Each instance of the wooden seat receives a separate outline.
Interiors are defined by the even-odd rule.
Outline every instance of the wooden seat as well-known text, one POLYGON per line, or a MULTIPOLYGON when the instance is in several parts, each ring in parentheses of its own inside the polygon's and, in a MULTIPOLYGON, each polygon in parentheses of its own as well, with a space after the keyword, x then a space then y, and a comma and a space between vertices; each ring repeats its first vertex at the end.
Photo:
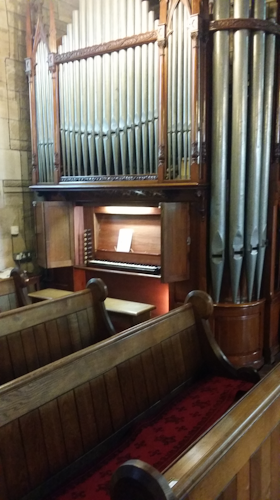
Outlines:
POLYGON ((35 291, 28 294, 29 298, 31 298, 33 303, 44 300, 48 300, 60 298, 64 297, 73 293, 75 292, 63 290, 51 288, 47 288, 41 290, 35 291))

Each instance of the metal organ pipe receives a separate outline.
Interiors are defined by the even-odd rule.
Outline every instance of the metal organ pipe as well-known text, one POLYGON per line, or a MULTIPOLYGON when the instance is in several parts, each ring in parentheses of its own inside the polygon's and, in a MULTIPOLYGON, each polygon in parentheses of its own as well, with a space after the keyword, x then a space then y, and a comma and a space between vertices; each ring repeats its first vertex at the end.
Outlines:
MULTIPOLYGON (((264 66, 265 42, 265 32, 257 31, 252 34, 252 63, 250 93, 251 98, 250 107, 248 142, 248 175, 246 217, 246 235, 245 240, 247 287, 248 293, 248 301, 252 300, 253 289, 259 242, 259 208, 260 186, 261 170, 262 148, 263 108, 264 66)), ((254 7, 254 17, 260 19, 265 19, 265 0, 255 0, 254 7)))
MULTIPOLYGON (((75 133, 75 141, 76 151, 77 167, 78 175, 81 176, 82 172, 82 156, 81 133, 81 106, 80 97, 81 93, 80 78, 80 64, 78 60, 73 63, 74 77, 74 115, 75 127, 74 125, 75 133)), ((76 9, 73 13, 73 50, 79 49, 80 42, 79 39, 79 13, 76 9)))
MULTIPOLYGON (((81 60, 79 64, 80 64, 80 96, 77 98, 80 99, 80 109, 81 137, 82 155, 83 171, 83 175, 88 175, 88 145, 87 122, 87 60, 81 60)), ((79 47, 83 48, 87 46, 87 8, 87 0, 80 0, 79 5, 79 47)))
MULTIPOLYGON (((231 283, 233 302, 237 303, 244 249, 244 224, 245 202, 245 182, 246 160, 247 122, 247 98, 248 76, 248 47, 249 37, 248 30, 241 29, 234 33, 233 80, 232 91, 233 95, 232 100, 232 127, 231 150, 230 202, 229 243, 229 255, 231 283)), ((234 18, 248 18, 249 14, 249 0, 235 0, 234 5, 234 18)))
POLYGON ((269 34, 266 38, 265 61, 265 68, 264 73, 265 77, 264 86, 264 108, 263 127, 262 150, 261 179, 260 185, 259 208, 259 247, 256 276, 257 278, 257 299, 259 299, 263 272, 264 259, 266 246, 267 228, 268 195, 269 187, 270 150, 271 148, 272 121, 273 101, 274 79, 275 55, 275 35, 269 34))
MULTIPOLYGON (((226 243, 226 187, 227 165, 228 141, 228 109, 229 87, 229 35, 228 31, 219 31, 214 34, 213 57, 213 94, 212 98, 213 108, 212 130, 211 191, 210 230, 210 263, 212 280, 213 294, 215 302, 219 302, 224 267, 226 243)), ((214 8, 214 20, 229 18, 230 9, 230 1, 220 0, 216 0, 214 8)))

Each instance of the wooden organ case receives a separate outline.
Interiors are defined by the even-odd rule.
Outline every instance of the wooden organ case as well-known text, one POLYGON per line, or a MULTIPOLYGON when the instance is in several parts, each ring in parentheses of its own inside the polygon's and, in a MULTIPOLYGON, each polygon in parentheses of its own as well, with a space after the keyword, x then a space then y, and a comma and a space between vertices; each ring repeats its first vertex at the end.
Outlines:
POLYGON ((156 305, 155 314, 161 314, 183 302, 186 293, 193 288, 206 289, 207 182, 206 165, 206 82, 197 61, 206 58, 204 38, 199 36, 203 20, 207 20, 208 4, 199 2, 120 0, 115 1, 81 0, 61 42, 57 43, 53 5, 50 1, 50 26, 49 37, 45 32, 40 12, 34 29, 33 24, 34 13, 28 1, 27 18, 27 49, 26 70, 29 81, 32 137, 32 187, 45 201, 34 203, 39 266, 53 271, 49 274, 57 285, 77 290, 83 288, 91 276, 101 277, 107 285, 111 297, 146 302, 156 305), (116 251, 121 230, 129 230, 132 236, 129 252, 116 251))
POLYGON ((111 296, 156 304, 156 315, 183 302, 187 292, 196 288, 207 290, 213 296, 215 307, 213 330, 224 352, 237 365, 262 366, 264 346, 266 358, 272 360, 279 349, 279 321, 280 299, 275 271, 277 258, 278 200, 279 129, 279 37, 279 1, 209 0, 80 0, 63 38, 57 44, 54 11, 50 1, 50 29, 47 37, 39 11, 37 23, 33 24, 34 14, 28 1, 26 71, 29 81, 32 140, 32 189, 44 197, 43 206, 35 208, 45 214, 59 206, 67 213, 64 230, 54 231, 44 223, 38 241, 45 254, 42 265, 57 272, 65 266, 74 289, 82 289, 90 276, 101 276, 106 283, 111 296), (121 229, 129 229, 132 240, 129 252, 116 251, 121 229), (131 269, 128 264, 156 266, 155 274, 131 269), (100 259, 112 262, 111 267, 97 263, 100 259), (268 193, 269 182, 272 195, 268 193))

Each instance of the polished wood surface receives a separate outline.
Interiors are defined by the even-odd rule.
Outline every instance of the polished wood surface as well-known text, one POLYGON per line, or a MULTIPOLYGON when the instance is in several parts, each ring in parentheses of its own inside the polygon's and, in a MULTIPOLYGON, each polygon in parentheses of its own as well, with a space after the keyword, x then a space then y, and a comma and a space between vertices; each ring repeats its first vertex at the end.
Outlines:
MULTIPOLYGON (((200 340, 215 342, 211 334, 204 329, 205 319, 199 319, 199 310, 202 310, 203 318, 207 318, 212 300, 202 292, 196 300, 192 295, 193 306, 189 303, 160 317, 155 318, 128 330, 21 377, 0 388, 0 450, 3 474, 2 481, 4 494, 2 500, 17 500, 35 488, 33 499, 40 499, 48 493, 46 481, 64 468, 71 478, 86 453, 89 461, 98 457, 102 443, 104 453, 104 439, 109 446, 111 437, 116 438, 138 416, 169 395, 184 382, 191 381, 208 367, 211 371, 212 359, 206 360, 200 346, 200 340), (197 305, 202 300, 207 302, 204 306, 197 305)), ((228 364, 228 375, 238 377, 238 372, 228 364)), ((57 484, 66 477, 62 475, 53 480, 57 484)), ((251 370, 251 379, 256 381, 257 374, 251 370)), ((59 301, 45 302, 54 305, 59 301)), ((71 297, 62 300, 70 301, 71 297)))
MULTIPOLYGON (((27 306, 0 314, 0 385, 21 376, 38 368, 86 347, 114 334, 115 332, 104 305, 104 301, 107 296, 107 290, 101 280, 93 280, 88 285, 88 289, 78 293, 64 292, 64 297, 51 300, 45 300, 33 305, 27 306)), ((41 295, 46 291, 42 290, 34 293, 41 295)))
POLYGON ((34 301, 32 302, 43 300, 55 299, 64 297, 73 293, 75 292, 69 291, 68 291, 50 288, 32 292, 27 295, 34 301))
POLYGON ((8 279, 4 279, 0 280, 0 312, 8 311, 17 307, 17 300, 14 282, 13 278, 6 278, 8 279))
POLYGON ((264 308, 265 300, 262 300, 245 304, 215 304, 213 319, 213 328, 217 342, 230 361, 237 366, 252 366, 258 369, 264 364, 263 353, 264 321, 264 308))

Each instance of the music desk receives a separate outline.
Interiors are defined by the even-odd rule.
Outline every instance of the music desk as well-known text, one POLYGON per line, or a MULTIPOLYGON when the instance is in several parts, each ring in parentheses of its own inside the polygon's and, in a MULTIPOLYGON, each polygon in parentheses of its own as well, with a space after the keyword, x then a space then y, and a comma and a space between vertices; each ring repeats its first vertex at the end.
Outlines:
POLYGON ((44 300, 54 299, 61 298, 68 295, 69 295, 75 292, 69 291, 50 288, 46 288, 48 289, 39 290, 29 293, 28 296, 32 299, 32 303, 44 300))

